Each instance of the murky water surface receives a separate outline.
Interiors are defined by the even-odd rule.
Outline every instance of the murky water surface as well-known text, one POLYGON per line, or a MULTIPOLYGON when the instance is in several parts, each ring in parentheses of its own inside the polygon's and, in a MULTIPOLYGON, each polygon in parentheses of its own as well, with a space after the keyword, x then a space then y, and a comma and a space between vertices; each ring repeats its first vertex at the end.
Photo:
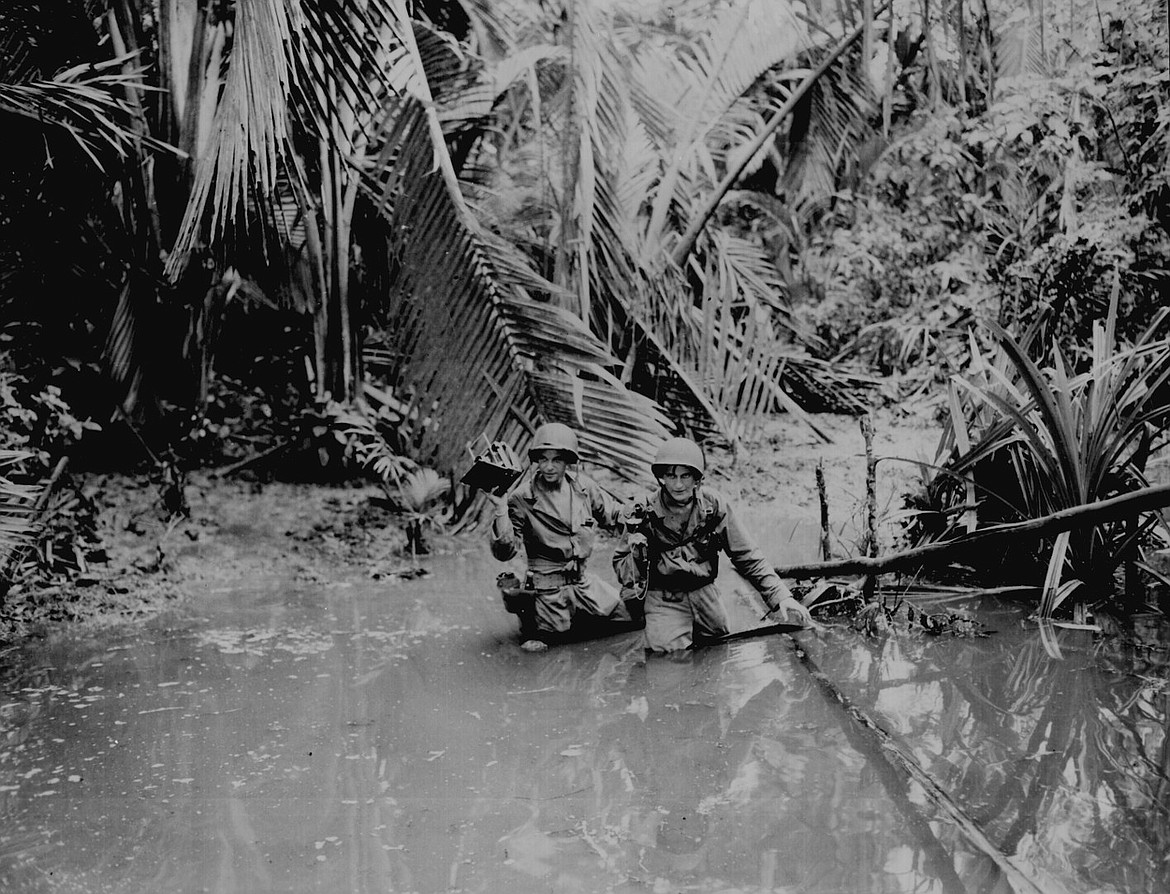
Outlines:
MULTIPOLYGON (((1110 645, 1081 630, 1053 630, 1044 638, 1011 607, 985 608, 980 617, 994 635, 963 639, 899 632, 879 640, 846 629, 745 639, 675 658, 644 658, 636 633, 535 654, 522 653, 490 583, 499 567, 475 551, 428 560, 432 575, 419 581, 338 586, 273 581, 261 589, 214 592, 167 623, 6 656, 0 718, 0 890, 7 892, 745 892, 1159 892, 1170 890, 1166 652, 1110 645), (817 670, 845 696, 854 713, 815 679, 817 670), (858 722, 858 715, 876 722, 889 739, 858 722)), ((751 624, 751 600, 740 597, 737 624, 751 624)))

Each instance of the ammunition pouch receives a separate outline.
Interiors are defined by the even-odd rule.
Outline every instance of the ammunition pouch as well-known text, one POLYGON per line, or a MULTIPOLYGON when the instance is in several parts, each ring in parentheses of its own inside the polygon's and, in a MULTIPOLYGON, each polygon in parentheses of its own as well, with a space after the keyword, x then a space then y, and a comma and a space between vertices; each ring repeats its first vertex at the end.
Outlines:
POLYGON ((532 608, 534 603, 535 595, 531 588, 524 588, 515 574, 509 571, 500 573, 497 577, 496 584, 500 592, 507 612, 519 615, 532 608))

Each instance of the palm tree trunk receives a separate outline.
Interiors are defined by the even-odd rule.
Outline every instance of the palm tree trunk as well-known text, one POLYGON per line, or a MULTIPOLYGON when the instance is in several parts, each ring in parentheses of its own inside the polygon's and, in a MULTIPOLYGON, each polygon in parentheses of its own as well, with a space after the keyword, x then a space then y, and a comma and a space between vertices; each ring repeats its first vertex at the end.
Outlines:
POLYGON ((966 106, 967 100, 967 45, 965 29, 965 0, 961 0, 958 4, 957 38, 958 48, 958 75, 959 83, 958 98, 960 103, 966 106))
MULTIPOLYGON (((566 294, 582 293, 582 287, 575 279, 585 276, 585 270, 578 269, 576 248, 581 238, 575 220, 575 188, 581 170, 580 157, 581 132, 578 117, 574 46, 576 10, 576 0, 568 0, 565 10, 565 19, 562 31, 569 56, 565 126, 562 135, 561 163, 560 232, 554 266, 555 282, 565 288, 566 294)), ((579 307, 566 307, 587 320, 587 306, 579 301, 579 307)))
POLYGON ((930 0, 922 0, 922 10, 923 24, 930 82, 928 90, 931 109, 936 108, 941 88, 939 69, 933 43, 931 31, 931 17, 930 0))

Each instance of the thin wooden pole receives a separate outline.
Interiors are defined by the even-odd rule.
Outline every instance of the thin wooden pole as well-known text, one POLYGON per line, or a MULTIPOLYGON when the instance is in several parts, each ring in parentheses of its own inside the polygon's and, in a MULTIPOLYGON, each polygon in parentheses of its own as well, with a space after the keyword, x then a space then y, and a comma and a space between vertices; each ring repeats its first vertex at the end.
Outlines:
MULTIPOLYGON (((860 426, 864 441, 866 465, 865 484, 866 491, 865 502, 865 536, 863 550, 865 556, 872 558, 877 557, 876 506, 876 462, 873 446, 874 427, 871 415, 867 413, 860 418, 860 426)), ((877 582, 877 576, 872 574, 866 576, 863 586, 863 596, 867 602, 874 598, 877 582)))
POLYGON ((860 426, 864 441, 866 463, 865 486, 866 490, 865 503, 865 541, 864 554, 870 557, 876 557, 878 552, 877 534, 876 461, 873 445, 874 429, 872 417, 867 413, 860 418, 860 426))
POLYGON ((815 472, 815 477, 820 509, 820 534, 821 556, 823 561, 830 561, 832 558, 827 491, 824 472, 823 458, 818 460, 815 472))

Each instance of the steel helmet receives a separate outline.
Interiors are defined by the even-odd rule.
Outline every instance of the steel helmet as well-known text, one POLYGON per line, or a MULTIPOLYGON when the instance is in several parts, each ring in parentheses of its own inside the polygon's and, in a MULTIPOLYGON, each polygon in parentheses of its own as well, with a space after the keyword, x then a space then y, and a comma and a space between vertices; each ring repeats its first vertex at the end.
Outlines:
POLYGON ((694 470, 700 479, 704 476, 705 467, 704 456, 698 444, 688 438, 677 437, 666 440, 660 447, 651 468, 655 477, 660 478, 665 471, 666 467, 677 465, 686 466, 694 470))
POLYGON ((538 427, 534 435, 533 441, 528 450, 530 460, 536 452, 551 449, 560 451, 570 454, 570 462, 575 463, 579 461, 579 450, 577 434, 567 426, 561 423, 552 422, 544 424, 538 427))

